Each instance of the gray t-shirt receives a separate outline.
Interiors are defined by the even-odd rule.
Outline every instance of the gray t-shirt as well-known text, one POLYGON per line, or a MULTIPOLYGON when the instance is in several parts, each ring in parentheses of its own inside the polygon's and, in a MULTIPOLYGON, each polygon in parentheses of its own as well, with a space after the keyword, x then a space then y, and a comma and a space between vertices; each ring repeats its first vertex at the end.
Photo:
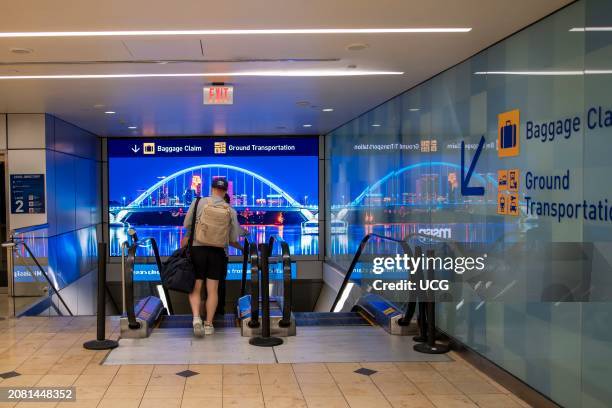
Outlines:
MULTIPOLYGON (((244 234, 244 230, 239 225, 235 209, 230 206, 230 216, 229 243, 238 242, 238 238, 244 234)), ((199 202, 196 217, 196 223, 199 223, 199 221, 204 209, 204 200, 207 199, 211 200, 213 204, 222 203, 225 201, 221 198, 216 196, 211 196, 206 198, 202 198, 199 202)), ((194 208, 196 201, 195 199, 191 204, 184 220, 184 226, 186 230, 185 235, 188 237, 191 231, 191 225, 193 217, 194 208)), ((202 246, 203 244, 199 242, 194 237, 193 246, 202 246)))

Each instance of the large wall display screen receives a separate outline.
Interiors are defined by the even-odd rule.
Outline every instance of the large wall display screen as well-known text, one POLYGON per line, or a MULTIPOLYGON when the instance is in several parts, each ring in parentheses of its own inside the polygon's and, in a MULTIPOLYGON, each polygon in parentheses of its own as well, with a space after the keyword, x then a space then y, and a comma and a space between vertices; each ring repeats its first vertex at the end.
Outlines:
MULTIPOLYGON (((273 235, 280 235, 289 243, 292 255, 309 255, 318 254, 318 137, 313 137, 243 137, 201 138, 108 139, 110 248, 111 256, 119 256, 122 242, 127 241, 127 229, 135 228, 140 237, 155 237, 162 256, 167 256, 177 248, 184 233, 183 222, 189 206, 197 196, 209 195, 211 182, 217 178, 225 178, 229 183, 229 192, 232 206, 237 210, 239 223, 248 230, 251 242, 263 242, 273 235)), ((238 253, 230 247, 230 256, 238 253)))

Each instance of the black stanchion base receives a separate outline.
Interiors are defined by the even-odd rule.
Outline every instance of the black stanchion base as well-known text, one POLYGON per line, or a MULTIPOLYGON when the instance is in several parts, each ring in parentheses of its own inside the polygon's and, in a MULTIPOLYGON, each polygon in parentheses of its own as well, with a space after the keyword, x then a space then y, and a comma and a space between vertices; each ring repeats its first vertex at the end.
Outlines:
POLYGON ((90 350, 106 350, 113 349, 117 347, 118 347, 118 342, 114 340, 106 339, 104 340, 93 340, 85 342, 83 345, 84 348, 90 350))
POLYGON ((444 354, 450 351, 450 349, 447 345, 437 344, 433 345, 435 346, 430 346, 429 344, 425 343, 421 343, 413 346, 413 349, 418 352, 428 354, 444 354))
POLYGON ((279 338, 275 337, 254 337, 249 340, 250 344, 255 346, 264 347, 271 347, 278 346, 282 344, 283 344, 283 340, 279 338))
POLYGON ((427 338, 428 337, 419 335, 420 336, 415 336, 413 337, 413 341, 420 343, 423 343, 427 341, 427 338))

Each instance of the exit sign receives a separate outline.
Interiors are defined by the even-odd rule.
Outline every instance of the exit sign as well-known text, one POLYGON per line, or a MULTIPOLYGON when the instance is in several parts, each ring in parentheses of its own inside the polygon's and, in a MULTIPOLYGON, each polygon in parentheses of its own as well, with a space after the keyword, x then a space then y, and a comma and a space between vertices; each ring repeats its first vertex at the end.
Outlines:
POLYGON ((229 105, 233 104, 233 86, 209 86, 203 88, 203 101, 204 105, 229 105))

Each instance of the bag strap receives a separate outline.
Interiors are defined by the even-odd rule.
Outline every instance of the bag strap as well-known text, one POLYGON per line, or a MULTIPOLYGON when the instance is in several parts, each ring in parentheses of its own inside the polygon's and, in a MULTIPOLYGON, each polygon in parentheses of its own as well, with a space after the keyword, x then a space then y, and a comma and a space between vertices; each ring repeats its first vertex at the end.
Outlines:
POLYGON ((192 216, 192 222, 190 230, 190 234, 187 247, 190 252, 193 245, 194 236, 195 232, 195 228, 197 213, 198 205, 201 198, 199 195, 196 199, 195 205, 194 206, 194 210, 192 216))

